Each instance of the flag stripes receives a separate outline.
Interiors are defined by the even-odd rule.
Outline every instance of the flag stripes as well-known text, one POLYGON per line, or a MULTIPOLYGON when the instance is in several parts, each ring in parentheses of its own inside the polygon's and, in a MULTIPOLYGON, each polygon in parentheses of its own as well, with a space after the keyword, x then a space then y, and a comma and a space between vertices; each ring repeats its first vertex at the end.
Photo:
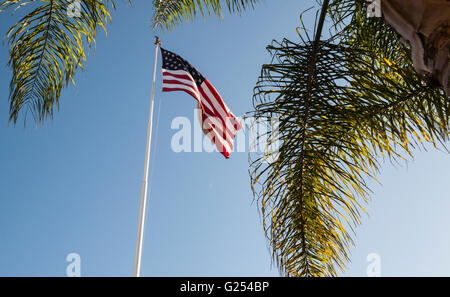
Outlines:
POLYGON ((218 151, 220 152, 228 159, 234 148, 233 140, 238 132, 242 127, 238 120, 232 113, 212 84, 205 78, 193 67, 186 61, 177 55, 161 48, 163 59, 163 67, 162 71, 163 81, 162 92, 182 91, 187 93, 197 100, 200 111, 199 118, 204 132, 207 136, 215 145, 218 151))

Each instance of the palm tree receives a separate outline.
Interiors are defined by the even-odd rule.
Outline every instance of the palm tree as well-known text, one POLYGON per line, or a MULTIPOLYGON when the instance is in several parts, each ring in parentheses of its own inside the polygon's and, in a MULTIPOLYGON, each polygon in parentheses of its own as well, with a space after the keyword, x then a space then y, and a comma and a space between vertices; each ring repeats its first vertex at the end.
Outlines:
MULTIPOLYGON (((449 46, 449 4, 441 1, 440 19, 425 8, 440 1, 416 1, 422 4, 406 8, 410 1, 388 0, 382 2, 381 8, 385 18, 368 18, 365 0, 323 0, 313 36, 309 35, 303 24, 299 29, 299 43, 288 40, 274 41, 268 48, 273 60, 268 64, 264 64, 254 94, 254 110, 248 114, 264 121, 269 117, 277 117, 279 121, 279 133, 267 133, 268 142, 281 141, 277 161, 267 164, 265 155, 250 156, 250 171, 253 190, 262 214, 264 230, 272 248, 272 254, 282 274, 288 276, 335 276, 338 269, 343 270, 349 258, 349 248, 353 243, 354 227, 359 224, 364 202, 369 199, 368 179, 374 179, 378 170, 380 157, 384 156, 395 162, 412 154, 412 148, 429 143, 446 142, 449 134, 450 101, 444 89, 448 92, 449 46), (322 38, 326 17, 332 21, 332 37, 322 38), (403 23, 419 12, 418 23, 403 23), (417 63, 417 48, 422 45, 422 63, 417 63), (414 33, 410 30, 426 24, 426 31, 414 33), (399 20, 399 11, 403 13, 403 19, 399 20), (416 35, 421 37, 419 45, 416 35)), ((221 3, 225 2, 229 11, 239 11, 254 4, 258 1, 154 1, 156 8, 154 24, 170 29, 183 20, 193 19, 197 12, 221 15, 221 3)))
MULTIPOLYGON (((309 35, 304 25, 299 27, 299 41, 282 40, 274 42, 267 47, 272 57, 271 62, 263 65, 253 98, 254 110, 247 114, 263 121, 268 117, 279 118, 279 131, 277 135, 268 132, 268 142, 281 141, 277 160, 269 164, 264 162, 265 156, 258 155, 250 157, 250 172, 253 192, 262 212, 263 224, 275 260, 282 274, 288 276, 332 276, 345 268, 353 241, 355 226, 359 225, 364 203, 370 198, 369 180, 376 178, 381 157, 396 162, 413 153, 413 149, 431 143, 435 146, 448 140, 450 107, 448 80, 449 76, 449 3, 444 0, 419 0, 412 5, 409 0, 381 0, 382 18, 368 18, 366 0, 322 0, 313 35, 309 35), (326 19, 331 20, 330 37, 322 37, 326 19)), ((105 28, 110 15, 109 10, 115 7, 113 0, 83 0, 80 19, 67 17, 67 8, 74 0, 11 0, 0 2, 0 12, 13 7, 30 7, 31 11, 9 30, 8 37, 10 48, 10 65, 13 71, 10 95, 10 120, 15 123, 21 111, 31 111, 36 121, 41 122, 51 115, 58 104, 62 89, 72 80, 75 72, 85 61, 85 42, 87 50, 94 42, 98 26, 105 28)), ((259 0, 154 0, 155 12, 153 19, 155 27, 170 29, 181 22, 210 14, 221 16, 224 8, 239 13, 256 5, 259 0)))
POLYGON ((7 36, 10 47, 10 54, 9 65, 12 69, 13 73, 10 85, 10 121, 17 123, 20 111, 31 112, 36 122, 42 123, 47 116, 52 116, 54 109, 58 105, 62 90, 73 78, 77 69, 82 68, 86 58, 86 52, 94 43, 98 27, 105 28, 110 17, 109 8, 115 8, 114 0, 107 0, 103 1, 93 0, 76 1, 72 0, 10 0, 0 2, 0 13, 10 9, 15 10, 29 8, 28 12, 8 31, 7 36), (80 3, 80 17, 72 17, 67 11, 75 2, 80 3))

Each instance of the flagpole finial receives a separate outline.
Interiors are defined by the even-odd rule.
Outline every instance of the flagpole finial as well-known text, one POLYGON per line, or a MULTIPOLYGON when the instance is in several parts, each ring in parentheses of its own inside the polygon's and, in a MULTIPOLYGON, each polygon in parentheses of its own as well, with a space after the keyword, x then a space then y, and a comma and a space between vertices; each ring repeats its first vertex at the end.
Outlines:
POLYGON ((162 44, 158 36, 155 36, 155 43, 153 44, 161 46, 162 44))

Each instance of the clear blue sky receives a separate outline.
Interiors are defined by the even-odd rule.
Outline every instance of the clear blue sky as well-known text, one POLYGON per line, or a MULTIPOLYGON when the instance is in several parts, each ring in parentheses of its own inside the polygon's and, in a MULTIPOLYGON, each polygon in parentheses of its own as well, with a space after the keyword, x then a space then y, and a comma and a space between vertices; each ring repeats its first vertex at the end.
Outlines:
MULTIPOLYGON (((29 119, 27 127, 8 125, 8 90, 10 73, 7 67, 8 47, 4 43, 0 48, 0 269, 0 276, 65 276, 67 254, 75 252, 81 255, 82 276, 128 276, 132 274, 145 145, 145 140, 154 56, 153 35, 150 20, 152 13, 150 1, 136 1, 133 6, 120 5, 108 30, 108 39, 102 33, 98 34, 96 52, 89 55, 85 70, 76 75, 77 86, 71 86, 63 91, 60 110, 44 127, 35 127, 29 119)), ((157 142, 153 149, 153 175, 144 244, 142 276, 277 276, 277 268, 271 267, 270 254, 263 233, 256 206, 252 201, 247 168, 247 153, 236 153, 227 161, 218 153, 173 153, 170 147, 170 140, 175 131, 170 129, 171 120, 178 116, 193 118, 194 100, 183 93, 160 93, 160 76, 156 95, 157 109, 161 103, 157 142)), ((357 231, 358 237, 346 275, 365 276, 369 252, 381 255, 382 276, 412 275, 450 275, 450 215, 450 159, 447 153, 431 150, 416 153, 416 160, 403 167, 395 168, 387 162, 379 178, 384 185, 374 185, 373 200, 367 208, 370 214, 357 231)), ((270 0, 242 16, 226 16, 224 20, 210 18, 179 26, 174 32, 159 34, 166 48, 180 54, 200 70, 215 86, 236 115, 242 115, 251 108, 252 89, 259 73, 261 64, 270 61, 265 47, 271 40, 286 37, 295 40, 300 13, 315 1, 270 0)), ((3 35, 17 18, 2 13, 0 25, 3 35)))

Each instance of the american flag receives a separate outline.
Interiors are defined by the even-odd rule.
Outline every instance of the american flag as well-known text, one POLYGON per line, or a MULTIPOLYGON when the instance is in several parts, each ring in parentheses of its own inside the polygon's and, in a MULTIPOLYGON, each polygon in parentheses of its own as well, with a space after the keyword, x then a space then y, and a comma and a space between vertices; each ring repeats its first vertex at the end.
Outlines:
POLYGON ((233 141, 237 133, 242 127, 238 120, 229 109, 217 91, 212 85, 201 73, 185 60, 179 56, 161 47, 162 59, 163 92, 183 91, 189 94, 197 100, 200 112, 199 117, 202 128, 204 132, 216 146, 217 150, 223 154, 228 159, 234 147, 233 141))

